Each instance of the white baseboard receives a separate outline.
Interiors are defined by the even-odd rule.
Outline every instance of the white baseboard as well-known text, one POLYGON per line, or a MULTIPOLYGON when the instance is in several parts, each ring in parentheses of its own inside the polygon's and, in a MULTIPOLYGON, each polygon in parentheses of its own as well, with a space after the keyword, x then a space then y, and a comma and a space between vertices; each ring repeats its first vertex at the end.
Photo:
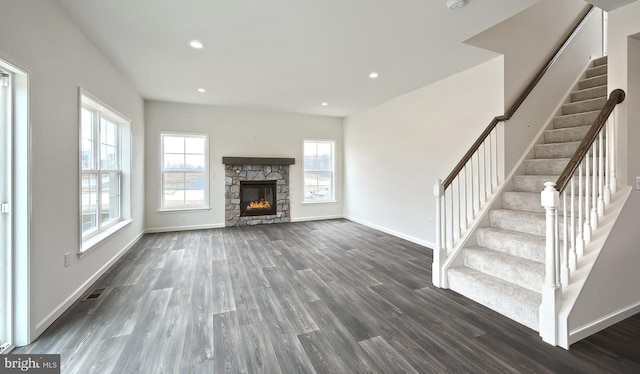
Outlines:
POLYGON ((35 326, 35 334, 31 338, 31 343, 72 305, 76 301, 84 294, 93 283, 97 280, 108 270, 141 239, 145 232, 143 231, 132 240, 110 260, 106 263, 69 296, 35 326))
POLYGON ((372 223, 349 216, 345 216, 344 218, 349 220, 363 225, 383 232, 388 234, 414 243, 423 246, 427 247, 431 249, 435 246, 434 243, 408 235, 372 223))
POLYGON ((321 220, 338 219, 345 218, 341 215, 328 215, 324 216, 320 216, 302 217, 291 218, 290 221, 293 222, 297 222, 312 221, 321 220))
POLYGON ((640 312, 640 302, 638 302, 618 310, 585 325, 570 331, 569 336, 569 343, 572 344, 586 338, 615 324, 640 312))
POLYGON ((157 233, 166 232, 181 231, 200 230, 205 229, 224 228, 226 224, 222 223, 216 224, 197 225, 179 226, 168 227, 152 228, 145 229, 145 233, 157 233))

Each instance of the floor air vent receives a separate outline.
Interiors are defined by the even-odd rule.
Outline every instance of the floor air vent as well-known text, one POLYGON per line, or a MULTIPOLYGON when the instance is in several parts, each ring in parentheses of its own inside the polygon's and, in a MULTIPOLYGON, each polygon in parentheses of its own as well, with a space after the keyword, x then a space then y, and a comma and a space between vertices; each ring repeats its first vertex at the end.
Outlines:
POLYGON ((103 293, 108 289, 106 288, 99 288, 92 290, 89 294, 89 295, 84 298, 83 301, 96 300, 101 297, 103 293))

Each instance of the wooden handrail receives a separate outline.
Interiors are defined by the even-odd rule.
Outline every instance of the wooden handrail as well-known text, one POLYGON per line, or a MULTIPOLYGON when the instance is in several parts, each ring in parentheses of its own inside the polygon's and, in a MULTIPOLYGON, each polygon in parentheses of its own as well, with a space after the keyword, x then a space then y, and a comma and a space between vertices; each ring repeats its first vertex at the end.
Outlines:
POLYGON ((579 166, 582 161, 586 156, 590 148, 597 138, 599 133, 605 125, 608 118, 618 104, 623 102, 625 98, 625 92, 620 89, 616 89, 611 93, 607 102, 596 118, 593 124, 587 133, 573 156, 556 182, 556 190, 561 193, 563 192, 571 178, 579 166))
POLYGON ((527 86, 505 114, 501 116, 496 116, 473 144, 469 150, 465 154, 461 160, 443 182, 443 188, 447 189, 481 145, 497 125, 500 122, 509 120, 515 113, 545 74, 555 63, 562 53, 581 29, 596 7, 592 5, 586 8, 579 18, 579 19, 560 45, 549 59, 527 86))

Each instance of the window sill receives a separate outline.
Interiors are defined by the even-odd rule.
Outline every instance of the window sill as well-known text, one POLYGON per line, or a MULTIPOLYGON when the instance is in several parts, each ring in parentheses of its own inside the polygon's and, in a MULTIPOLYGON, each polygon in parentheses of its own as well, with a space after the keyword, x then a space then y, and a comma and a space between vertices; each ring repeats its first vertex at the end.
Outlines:
POLYGON ((132 219, 128 219, 117 223, 104 231, 83 241, 80 252, 78 252, 78 257, 82 257, 92 251, 99 246, 110 237, 134 221, 132 219))
POLYGON ((207 206, 208 207, 189 208, 169 209, 159 209, 155 211, 158 213, 180 213, 196 211, 202 211, 211 210, 211 208, 207 206))
POLYGON ((329 200, 327 201, 303 201, 302 203, 303 205, 310 204, 308 205, 319 204, 334 204, 339 202, 336 200, 329 200))

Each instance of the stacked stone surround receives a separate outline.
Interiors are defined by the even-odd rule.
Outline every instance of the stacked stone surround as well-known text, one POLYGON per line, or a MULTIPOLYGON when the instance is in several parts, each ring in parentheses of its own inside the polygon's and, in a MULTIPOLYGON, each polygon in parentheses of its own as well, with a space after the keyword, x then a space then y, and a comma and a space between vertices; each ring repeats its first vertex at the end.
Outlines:
POLYGON ((225 226, 227 227, 290 222, 289 185, 289 165, 231 165, 227 164, 225 167, 225 226), (276 180, 277 211, 275 215, 249 216, 240 216, 240 181, 249 181, 276 180))

